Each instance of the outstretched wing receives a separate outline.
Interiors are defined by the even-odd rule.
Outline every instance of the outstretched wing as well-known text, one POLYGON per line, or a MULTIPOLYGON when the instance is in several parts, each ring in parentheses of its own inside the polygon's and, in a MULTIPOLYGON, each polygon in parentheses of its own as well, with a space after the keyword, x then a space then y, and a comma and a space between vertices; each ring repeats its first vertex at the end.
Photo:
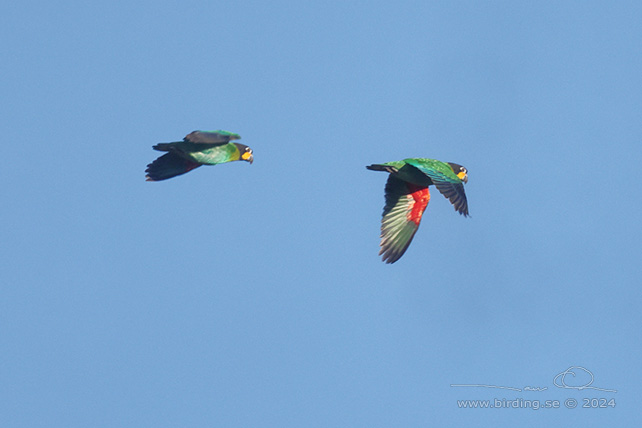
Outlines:
POLYGON ((404 181, 390 174, 385 187, 385 204, 381 226, 381 249, 379 254, 383 256, 382 260, 387 263, 394 263, 404 254, 411 242, 419 226, 421 219, 430 199, 429 187, 418 186, 404 181))
POLYGON ((219 130, 214 131, 194 131, 190 133, 184 137, 184 141, 192 143, 215 144, 224 144, 229 142, 232 140, 237 140, 241 138, 238 134, 232 133, 227 131, 219 130))
POLYGON ((466 195, 464 189, 463 183, 452 170, 452 168, 446 163, 430 159, 406 159, 405 162, 413 166, 429 177, 438 190, 452 203, 456 211, 465 216, 469 215, 466 195))
POLYGON ((147 165, 146 174, 146 181, 159 181, 174 177, 188 172, 202 165, 201 164, 184 158, 173 152, 169 152, 154 160, 151 164, 147 165))

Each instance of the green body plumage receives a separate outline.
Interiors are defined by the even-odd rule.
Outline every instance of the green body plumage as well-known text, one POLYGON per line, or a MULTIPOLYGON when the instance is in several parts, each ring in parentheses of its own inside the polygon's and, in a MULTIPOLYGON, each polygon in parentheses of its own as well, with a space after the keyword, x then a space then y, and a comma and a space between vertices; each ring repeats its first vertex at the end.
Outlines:
POLYGON ((432 179, 434 177, 438 180, 454 183, 461 183, 462 180, 456 175, 450 164, 437 160, 425 158, 410 158, 400 161, 394 161, 381 164, 392 167, 397 170, 396 174, 399 179, 415 184, 428 186, 433 184, 432 179))
POLYGON ((468 216, 468 208, 466 196, 462 184, 467 181, 467 170, 460 165, 426 158, 409 158, 401 161, 396 161, 367 166, 369 170, 384 171, 390 173, 385 189, 385 204, 382 217, 381 230, 381 254, 384 262, 393 263, 404 254, 411 242, 419 226, 423 213, 427 206, 430 199, 429 186, 434 185, 453 205, 458 213, 468 216))
POLYGON ((187 159, 201 164, 214 165, 227 162, 239 160, 241 153, 236 143, 217 144, 205 143, 194 143, 183 141, 171 143, 163 143, 153 146, 155 150, 173 152, 187 159))
POLYGON ((253 154, 251 149, 244 144, 230 142, 241 138, 238 134, 220 130, 215 131, 194 131, 186 136, 183 141, 167 143, 160 143, 152 147, 156 150, 168 152, 147 166, 147 181, 159 181, 183 174, 202 165, 212 165, 241 160, 253 163, 253 154))

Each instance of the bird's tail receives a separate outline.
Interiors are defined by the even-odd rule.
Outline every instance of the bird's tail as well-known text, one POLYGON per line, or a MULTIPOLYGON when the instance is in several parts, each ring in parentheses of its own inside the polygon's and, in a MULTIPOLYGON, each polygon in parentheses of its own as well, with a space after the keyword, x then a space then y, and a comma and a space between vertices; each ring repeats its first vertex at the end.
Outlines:
POLYGON ((396 173, 399 171, 396 167, 389 165, 375 164, 371 164, 373 165, 366 166, 367 169, 375 171, 384 171, 390 173, 396 173))
POLYGON ((202 165, 200 164, 183 158, 173 152, 169 152, 161 156, 147 166, 146 173, 146 181, 159 181, 168 179, 188 172, 202 165))
POLYGON ((172 143, 174 142, 170 143, 161 143, 157 144, 152 147, 154 150, 161 151, 171 151, 173 147, 174 147, 176 143, 172 143))

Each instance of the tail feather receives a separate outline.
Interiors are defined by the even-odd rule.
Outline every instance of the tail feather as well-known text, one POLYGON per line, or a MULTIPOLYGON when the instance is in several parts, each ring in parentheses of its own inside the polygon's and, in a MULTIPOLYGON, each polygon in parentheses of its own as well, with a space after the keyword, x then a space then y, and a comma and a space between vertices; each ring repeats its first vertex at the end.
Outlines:
POLYGON ((159 181, 168 179, 188 172, 202 165, 201 164, 183 158, 173 152, 169 152, 158 158, 146 167, 146 181, 159 181))
POLYGON ((159 143, 151 147, 155 150, 160 151, 171 151, 171 150, 174 146, 177 143, 159 143))
POLYGON ((369 170, 378 171, 384 171, 390 173, 397 173, 398 169, 396 167, 389 165, 373 164, 365 167, 369 170))

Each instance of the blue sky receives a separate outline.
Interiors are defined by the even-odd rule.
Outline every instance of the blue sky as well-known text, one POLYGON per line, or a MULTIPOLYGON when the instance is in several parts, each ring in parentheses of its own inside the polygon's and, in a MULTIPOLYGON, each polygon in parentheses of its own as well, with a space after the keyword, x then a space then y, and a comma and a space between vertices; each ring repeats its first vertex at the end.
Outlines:
POLYGON ((642 308, 640 246, 642 99, 642 7, 636 2, 311 2, 263 1, 58 2, 22 1, 0 6, 0 33, 3 43, 0 119, 5 150, 0 170, 3 185, 2 223, 0 412, 5 427, 212 427, 303 427, 550 426, 631 426, 639 415, 642 308), (460 163, 470 171, 466 189, 472 218, 463 218, 435 191, 411 248, 397 264, 385 265, 377 256, 385 174, 365 170, 367 164, 422 156, 460 163), (205 167, 163 183, 144 182, 144 169, 157 155, 150 146, 179 139, 194 129, 219 129, 237 132, 255 152, 255 162, 205 167), (461 409, 457 400, 516 400, 560 400, 560 409, 461 409), (593 386, 618 392, 572 388, 587 384, 588 372, 577 368, 560 389, 553 384, 556 375, 575 365, 594 374, 593 386), (615 407, 592 409, 580 407, 592 398, 614 399, 615 407), (482 384, 520 389, 456 387, 452 384, 482 384), (577 409, 564 408, 568 399, 578 400, 577 409))

